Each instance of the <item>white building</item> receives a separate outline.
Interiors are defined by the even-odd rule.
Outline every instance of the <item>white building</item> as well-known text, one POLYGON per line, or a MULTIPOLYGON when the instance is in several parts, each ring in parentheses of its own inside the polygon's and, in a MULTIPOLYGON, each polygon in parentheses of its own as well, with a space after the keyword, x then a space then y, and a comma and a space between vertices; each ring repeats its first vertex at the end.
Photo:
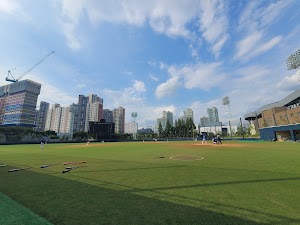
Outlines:
POLYGON ((54 125, 56 113, 56 108, 59 108, 60 106, 60 104, 54 103, 56 104, 52 104, 52 106, 48 109, 46 119, 45 127, 45 131, 54 131, 54 125))
POLYGON ((138 123, 134 121, 133 121, 129 123, 125 123, 125 133, 134 134, 136 134, 138 129, 138 123))
POLYGON ((54 131, 60 136, 67 136, 72 139, 73 135, 74 120, 75 114, 75 105, 72 105, 68 107, 62 107, 61 108, 59 104, 53 104, 51 108, 50 107, 48 111, 46 120, 45 131, 51 130, 49 131, 54 131))

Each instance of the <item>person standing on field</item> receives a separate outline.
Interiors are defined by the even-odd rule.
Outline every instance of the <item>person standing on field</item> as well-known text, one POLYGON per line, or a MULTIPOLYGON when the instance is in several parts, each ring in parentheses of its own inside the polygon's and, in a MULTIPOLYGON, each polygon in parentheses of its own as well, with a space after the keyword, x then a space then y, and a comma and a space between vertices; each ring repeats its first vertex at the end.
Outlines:
POLYGON ((45 143, 44 139, 42 139, 40 145, 40 149, 44 149, 44 145, 45 143))
POLYGON ((218 144, 222 144, 221 138, 219 134, 217 136, 217 142, 218 144))
POLYGON ((206 134, 204 132, 203 136, 202 143, 203 145, 205 143, 206 145, 206 134))

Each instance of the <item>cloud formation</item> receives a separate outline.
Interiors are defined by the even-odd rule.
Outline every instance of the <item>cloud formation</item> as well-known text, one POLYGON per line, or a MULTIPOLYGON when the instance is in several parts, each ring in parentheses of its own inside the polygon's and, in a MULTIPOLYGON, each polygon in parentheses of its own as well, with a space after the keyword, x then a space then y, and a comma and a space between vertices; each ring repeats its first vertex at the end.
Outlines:
POLYGON ((195 34, 202 36, 212 46, 211 49, 214 55, 218 56, 223 46, 229 37, 227 30, 228 28, 228 22, 225 3, 221 0, 205 1, 192 0, 178 1, 174 5, 174 1, 168 0, 162 1, 158 0, 148 1, 140 1, 136 0, 126 1, 119 0, 115 1, 102 1, 80 0, 75 2, 70 0, 63 0, 62 5, 63 23, 62 28, 70 48, 77 49, 81 48, 80 38, 76 34, 76 27, 79 26, 81 17, 86 14, 91 24, 95 26, 99 26, 103 23, 126 24, 138 27, 144 26, 147 23, 155 32, 164 34, 171 37, 182 37, 191 41, 194 37, 193 32, 188 28, 188 24, 192 21, 198 20, 201 34, 195 34))
POLYGON ((155 97, 160 98, 174 94, 177 89, 179 88, 192 89, 196 88, 207 91, 214 87, 217 87, 221 85, 222 81, 226 78, 226 74, 222 70, 222 66, 221 68, 222 63, 218 62, 219 63, 211 63, 207 64, 199 63, 190 65, 178 66, 171 65, 168 69, 168 73, 170 77, 167 81, 158 85, 155 92, 155 97))

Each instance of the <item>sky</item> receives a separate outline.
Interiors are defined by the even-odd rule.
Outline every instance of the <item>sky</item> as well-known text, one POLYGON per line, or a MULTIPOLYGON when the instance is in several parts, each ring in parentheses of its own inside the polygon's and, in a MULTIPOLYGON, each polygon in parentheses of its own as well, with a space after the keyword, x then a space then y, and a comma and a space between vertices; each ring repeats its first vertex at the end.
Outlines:
POLYGON ((175 119, 183 115, 183 111, 189 108, 193 110, 195 124, 200 123, 200 117, 207 116, 207 107, 218 107, 220 120, 225 124, 229 122, 227 107, 222 105, 222 98, 228 96, 230 100, 231 121, 239 121, 246 113, 257 110, 263 105, 279 101, 300 87, 300 73, 296 70, 287 70, 285 61, 287 57, 300 48, 300 0, 153 0, 149 1, 133 0, 0 0, 0 85, 10 84, 5 79, 9 70, 17 78, 51 51, 56 51, 21 79, 31 79, 42 84, 41 93, 38 98, 38 102, 43 101, 67 106, 78 101, 78 95, 98 94, 104 101, 104 108, 111 110, 120 106, 126 109, 126 122, 132 122, 131 113, 136 111, 139 128, 153 127, 163 111, 172 111, 175 119))

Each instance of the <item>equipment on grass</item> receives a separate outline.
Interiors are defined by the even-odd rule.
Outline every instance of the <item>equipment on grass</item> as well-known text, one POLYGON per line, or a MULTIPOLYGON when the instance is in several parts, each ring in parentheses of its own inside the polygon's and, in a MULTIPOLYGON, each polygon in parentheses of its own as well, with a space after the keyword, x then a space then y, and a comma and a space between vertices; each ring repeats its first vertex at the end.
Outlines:
POLYGON ((63 163, 63 165, 76 164, 82 164, 87 162, 85 161, 82 161, 78 162, 67 162, 63 163))
POLYGON ((0 167, 6 167, 6 164, 1 164, 0 167))
POLYGON ((78 166, 73 166, 71 167, 66 167, 66 169, 61 172, 64 173, 65 173, 75 169, 83 167, 87 167, 88 166, 84 166, 76 167, 78 166))
POLYGON ((28 169, 32 168, 33 167, 28 167, 27 168, 23 168, 11 169, 7 171, 9 172, 15 172, 28 169))
POLYGON ((56 165, 58 164, 50 164, 48 165, 44 165, 39 168, 45 168, 56 165))

